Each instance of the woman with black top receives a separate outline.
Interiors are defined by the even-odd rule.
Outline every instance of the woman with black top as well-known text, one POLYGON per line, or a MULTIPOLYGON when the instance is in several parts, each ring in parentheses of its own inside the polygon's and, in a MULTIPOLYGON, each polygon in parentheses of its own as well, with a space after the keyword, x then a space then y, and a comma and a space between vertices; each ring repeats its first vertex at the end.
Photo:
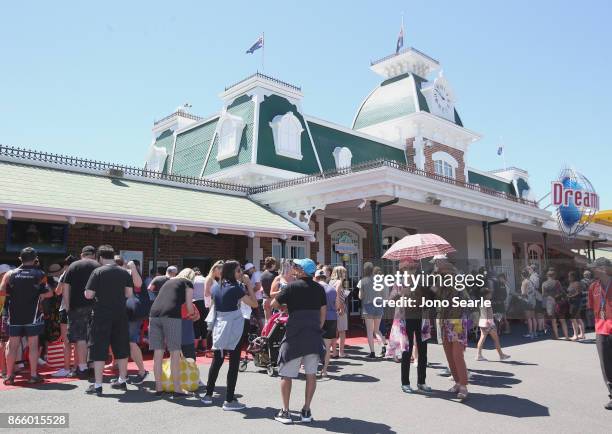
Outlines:
POLYGON ((244 325, 244 320, 239 306, 241 302, 253 308, 258 308, 258 303, 252 287, 245 284, 250 278, 242 272, 239 262, 231 259, 223 264, 220 283, 212 288, 212 301, 214 312, 213 327, 212 327, 214 358, 209 371, 206 393, 201 402, 207 405, 213 404, 212 398, 218 374, 224 359, 224 352, 229 354, 229 367, 227 375, 226 397, 222 408, 227 411, 244 409, 245 405, 235 400, 234 393, 238 374, 244 325))
MULTIPOLYGON (((409 370, 410 372, 411 358, 416 345, 418 353, 417 380, 417 389, 424 393, 431 393, 431 388, 426 383, 427 351, 427 340, 431 338, 431 330, 428 318, 423 319, 423 308, 419 307, 423 299, 432 299, 433 297, 429 290, 420 286, 412 287, 398 287, 394 293, 394 298, 404 297, 404 300, 413 300, 411 304, 404 309, 405 326, 409 344, 407 351, 402 351, 401 360, 401 388, 404 393, 411 393, 414 391, 410 385, 409 370)), ((412 275, 417 273, 418 268, 416 263, 408 263, 401 266, 405 273, 412 275)))
POLYGON ((175 395, 180 396, 190 394, 183 391, 180 385, 180 362, 182 342, 182 307, 185 303, 188 315, 193 316, 195 308, 192 303, 193 293, 193 281, 196 272, 189 268, 185 268, 175 277, 169 279, 161 288, 150 310, 149 331, 149 348, 154 351, 154 368, 156 395, 160 396, 163 392, 161 383, 163 355, 166 349, 170 352, 171 370, 175 395))

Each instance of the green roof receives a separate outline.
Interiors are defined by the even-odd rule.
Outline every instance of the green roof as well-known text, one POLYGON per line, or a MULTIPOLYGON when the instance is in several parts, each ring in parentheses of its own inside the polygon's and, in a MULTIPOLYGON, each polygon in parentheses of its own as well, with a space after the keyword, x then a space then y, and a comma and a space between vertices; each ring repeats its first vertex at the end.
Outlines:
POLYGON ((284 97, 273 94, 265 97, 259 106, 259 131, 257 155, 257 164, 269 166, 280 169, 306 174, 312 174, 320 171, 316 158, 312 143, 309 137, 305 120, 297 107, 284 97), (277 154, 275 148, 272 129, 269 123, 278 115, 283 115, 291 111, 297 117, 301 124, 303 129, 301 136, 301 149, 302 159, 300 160, 291 158, 277 154))
POLYGON ((51 168, 0 161, 0 203, 3 209, 12 209, 14 214, 21 212, 57 216, 75 216, 79 222, 91 219, 115 219, 118 225, 120 218, 133 222, 135 227, 137 221, 171 223, 193 227, 217 227, 222 233, 224 229, 278 233, 289 231, 295 233, 301 232, 300 228, 284 218, 261 206, 246 197, 200 190, 188 185, 178 186, 123 178, 115 179, 102 175, 68 171, 61 167, 51 168))
POLYGON ((479 173, 468 171, 468 178, 470 183, 475 184, 501 192, 506 193, 510 195, 516 196, 515 190, 511 182, 505 182, 495 178, 483 175, 479 173))
MULTIPOLYGON (((359 109, 353 125, 353 129, 359 129, 414 113, 420 111, 430 112, 425 96, 421 92, 421 84, 428 81, 414 74, 406 73, 383 81, 364 101, 359 109)), ((463 126, 460 117, 455 109, 455 124, 463 126)))
POLYGON ((217 119, 214 120, 186 131, 177 135, 173 160, 172 173, 188 176, 197 177, 201 175, 203 167, 216 127, 217 119))
POLYGON ((240 117, 244 121, 245 125, 240 141, 238 155, 218 161, 217 158, 217 150, 218 138, 216 135, 212 145, 212 149, 203 173, 204 176, 213 174, 223 169, 241 164, 247 163, 251 162, 253 141, 254 115, 254 104, 249 96, 243 95, 235 100, 232 104, 227 107, 227 113, 240 117))
POLYGON ((309 120, 308 122, 311 132, 323 170, 332 170, 336 168, 334 159, 333 152, 336 147, 346 147, 351 151, 352 157, 351 164, 354 165, 377 159, 383 159, 392 160, 402 163, 406 163, 405 155, 403 150, 369 139, 337 129, 317 123, 316 120, 309 120))

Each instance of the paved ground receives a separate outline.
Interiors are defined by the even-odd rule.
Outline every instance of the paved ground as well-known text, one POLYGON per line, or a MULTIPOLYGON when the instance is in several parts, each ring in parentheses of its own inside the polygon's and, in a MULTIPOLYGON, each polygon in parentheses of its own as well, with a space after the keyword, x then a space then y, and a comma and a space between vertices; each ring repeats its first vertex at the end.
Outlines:
MULTIPOLYGON (((320 380, 312 409, 316 420, 312 424, 287 427, 274 421, 273 416, 280 403, 279 380, 257 371, 251 364, 246 372, 239 374, 237 392, 248 406, 247 410, 232 413, 221 411, 222 397, 217 397, 214 407, 205 407, 196 399, 172 400, 158 399, 143 389, 135 389, 125 394, 115 392, 107 386, 103 398, 83 395, 87 382, 80 381, 42 385, 40 389, 13 389, 0 392, 1 412, 70 412, 70 431, 78 432, 171 431, 194 432, 329 432, 352 433, 463 432, 610 432, 612 413, 603 409, 606 395, 591 333, 588 341, 581 343, 547 340, 528 342, 517 336, 504 336, 511 362, 475 362, 475 348, 467 349, 466 358, 472 374, 469 399, 463 403, 456 402, 450 394, 445 392, 451 385, 447 378, 439 376, 444 359, 441 345, 429 345, 429 358, 435 367, 428 369, 428 382, 435 391, 429 396, 403 394, 399 386, 399 364, 385 360, 367 361, 362 357, 367 353, 361 345, 353 345, 349 352, 349 358, 335 362, 330 380, 320 380)), ((298 381, 295 385, 291 408, 298 411, 303 401, 304 382, 298 381)), ((202 378, 206 378, 208 366, 201 366, 202 378)), ((220 376, 220 386, 225 384, 225 369, 220 376)), ((497 359, 491 349, 487 353, 491 360, 497 359)), ((145 382, 145 389, 153 382, 145 382)))

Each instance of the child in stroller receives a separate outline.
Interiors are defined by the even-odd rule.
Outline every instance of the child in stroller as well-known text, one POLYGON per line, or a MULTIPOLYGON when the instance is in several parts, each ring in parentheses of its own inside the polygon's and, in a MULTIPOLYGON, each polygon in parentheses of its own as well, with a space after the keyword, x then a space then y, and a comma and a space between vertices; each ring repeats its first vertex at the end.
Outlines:
POLYGON ((252 356, 255 366, 265 368, 269 376, 275 376, 280 345, 284 335, 288 316, 286 313, 278 312, 273 314, 263 328, 260 336, 253 334, 249 334, 249 344, 247 350, 247 355, 241 362, 239 369, 242 372, 246 370, 248 363, 248 354, 252 356))

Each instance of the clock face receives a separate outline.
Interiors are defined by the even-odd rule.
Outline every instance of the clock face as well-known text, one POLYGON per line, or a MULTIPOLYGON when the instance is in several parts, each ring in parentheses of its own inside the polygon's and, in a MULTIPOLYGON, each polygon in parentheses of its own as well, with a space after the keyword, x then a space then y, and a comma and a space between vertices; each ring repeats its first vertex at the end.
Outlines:
POLYGON ((453 107, 453 103, 450 91, 444 83, 441 83, 436 80, 433 91, 433 97, 434 101, 437 105, 440 110, 445 113, 450 113, 453 107))

